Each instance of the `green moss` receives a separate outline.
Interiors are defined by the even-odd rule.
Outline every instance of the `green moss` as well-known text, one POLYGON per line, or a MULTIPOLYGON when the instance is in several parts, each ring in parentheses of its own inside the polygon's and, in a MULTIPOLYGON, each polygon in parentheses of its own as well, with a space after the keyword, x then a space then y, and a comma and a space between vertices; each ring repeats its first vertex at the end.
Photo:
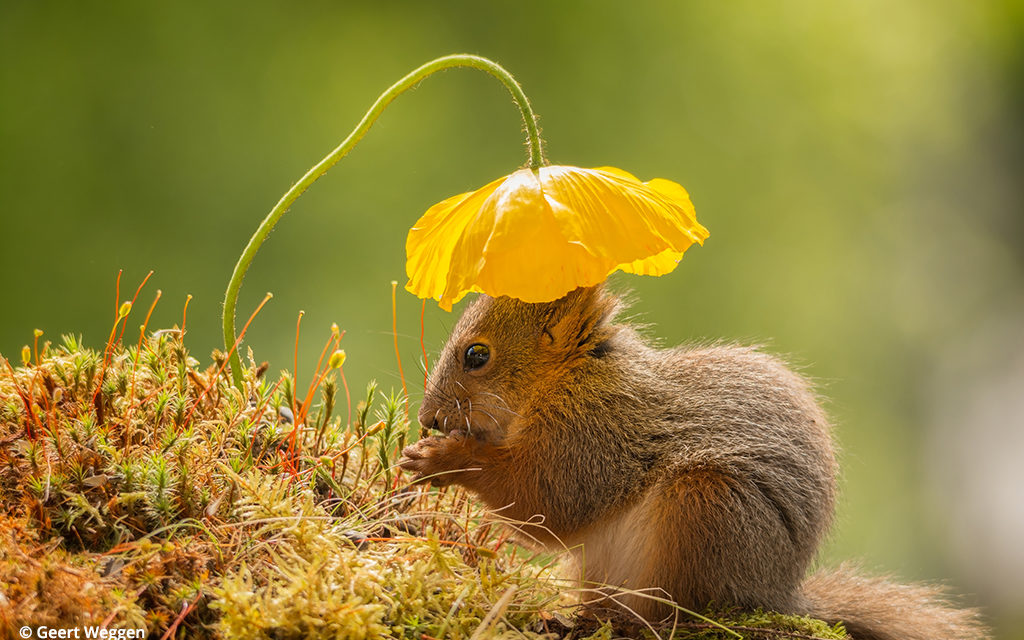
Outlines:
MULTIPOLYGON (((846 640, 848 636, 841 624, 830 625, 822 621, 806 617, 769 612, 759 610, 754 612, 708 612, 707 615, 714 618, 716 622, 740 634, 747 640, 790 638, 811 638, 823 640, 846 640)), ((694 628, 679 631, 674 637, 679 639, 694 640, 723 640, 737 637, 723 629, 701 628, 699 623, 688 621, 681 624, 694 628)))

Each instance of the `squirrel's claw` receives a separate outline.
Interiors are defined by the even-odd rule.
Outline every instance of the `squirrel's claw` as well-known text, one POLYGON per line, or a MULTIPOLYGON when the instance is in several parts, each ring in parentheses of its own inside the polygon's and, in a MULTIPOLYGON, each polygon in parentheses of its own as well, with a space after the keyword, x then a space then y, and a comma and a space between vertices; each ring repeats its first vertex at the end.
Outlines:
POLYGON ((401 459, 397 461, 399 467, 414 474, 416 482, 432 481, 435 485, 441 483, 434 480, 440 479, 428 477, 440 470, 437 463, 438 456, 441 452, 441 442, 445 436, 432 435, 415 441, 401 451, 401 459))
POLYGON ((430 436, 405 447, 402 452, 402 458, 397 462, 401 468, 414 474, 414 482, 429 482, 436 486, 443 486, 451 483, 453 479, 451 473, 446 473, 458 468, 449 465, 453 447, 457 445, 457 438, 441 436, 430 436))

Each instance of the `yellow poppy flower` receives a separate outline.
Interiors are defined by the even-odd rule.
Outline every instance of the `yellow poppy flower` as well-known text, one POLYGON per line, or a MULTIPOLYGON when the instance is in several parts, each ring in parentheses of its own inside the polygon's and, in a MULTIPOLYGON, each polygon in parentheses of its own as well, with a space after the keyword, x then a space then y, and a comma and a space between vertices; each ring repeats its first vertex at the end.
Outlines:
POLYGON ((611 167, 588 169, 566 166, 545 166, 535 172, 524 168, 472 192, 455 195, 431 207, 410 231, 406 242, 408 290, 421 298, 434 298, 447 311, 468 292, 483 292, 492 296, 508 295, 530 303, 552 301, 578 287, 596 285, 616 270, 645 275, 662 275, 673 270, 687 248, 695 242, 703 244, 709 233, 698 221, 686 190, 675 182, 658 178, 644 183, 627 172, 611 167))

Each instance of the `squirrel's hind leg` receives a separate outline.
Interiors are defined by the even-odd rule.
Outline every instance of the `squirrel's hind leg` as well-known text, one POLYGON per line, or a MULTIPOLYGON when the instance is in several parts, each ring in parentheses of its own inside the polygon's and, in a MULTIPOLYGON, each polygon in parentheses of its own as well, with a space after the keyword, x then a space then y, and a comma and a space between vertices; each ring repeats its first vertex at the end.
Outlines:
POLYGON ((710 606, 760 607, 789 613, 796 605, 799 582, 806 563, 800 560, 780 512, 752 483, 712 464, 685 468, 655 484, 640 505, 621 517, 618 524, 609 531, 618 540, 608 540, 607 547, 628 560, 629 575, 618 575, 615 583, 625 588, 610 599, 653 622, 674 615, 673 607, 649 596, 676 601, 679 606, 699 612, 710 606))

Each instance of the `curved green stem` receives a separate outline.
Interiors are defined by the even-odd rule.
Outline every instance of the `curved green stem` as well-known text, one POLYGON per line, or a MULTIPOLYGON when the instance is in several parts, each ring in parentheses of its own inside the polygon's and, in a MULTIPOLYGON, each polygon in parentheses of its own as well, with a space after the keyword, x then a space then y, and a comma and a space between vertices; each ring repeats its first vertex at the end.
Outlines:
POLYGON ((351 150, 362 138, 385 109, 396 97, 438 71, 456 67, 468 67, 487 72, 499 80, 509 91, 520 109, 527 133, 531 169, 536 170, 545 163, 535 115, 526 96, 518 83, 511 74, 495 62, 478 56, 460 54, 442 57, 424 64, 407 75, 381 94, 359 123, 342 143, 311 169, 285 193, 262 222, 247 244, 234 269, 225 294, 222 322, 225 347, 230 353, 230 366, 235 386, 242 390, 242 366, 235 343, 235 309, 242 280, 256 253, 280 218, 303 192, 351 150))

